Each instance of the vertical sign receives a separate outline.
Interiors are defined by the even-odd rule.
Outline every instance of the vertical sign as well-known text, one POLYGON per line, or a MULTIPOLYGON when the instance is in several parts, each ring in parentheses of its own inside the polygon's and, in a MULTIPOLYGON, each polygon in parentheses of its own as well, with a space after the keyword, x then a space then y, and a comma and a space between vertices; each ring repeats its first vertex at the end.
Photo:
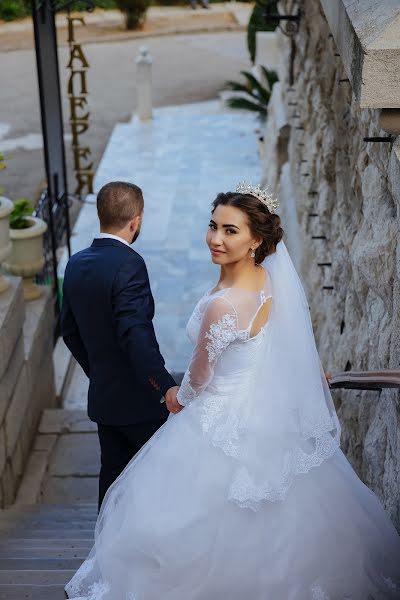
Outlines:
POLYGON ((87 162, 92 150, 87 146, 80 144, 80 136, 88 130, 90 113, 87 109, 88 102, 87 99, 88 92, 87 87, 87 73, 89 68, 89 64, 80 44, 76 42, 74 25, 77 21, 83 25, 85 24, 83 17, 74 17, 68 14, 68 40, 70 52, 67 68, 71 71, 68 82, 68 94, 70 109, 70 121, 72 136, 72 145, 74 164, 74 169, 77 183, 75 193, 80 196, 84 193, 93 193, 93 162, 87 162))

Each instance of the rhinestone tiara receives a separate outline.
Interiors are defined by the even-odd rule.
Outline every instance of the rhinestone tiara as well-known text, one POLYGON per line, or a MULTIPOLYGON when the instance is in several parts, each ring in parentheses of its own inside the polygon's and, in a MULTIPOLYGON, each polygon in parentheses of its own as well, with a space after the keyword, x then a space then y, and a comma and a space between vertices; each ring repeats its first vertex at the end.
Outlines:
POLYGON ((267 190, 262 190, 259 185, 253 186, 243 181, 238 184, 235 191, 238 193, 251 195, 255 197, 261 201, 268 209, 270 213, 274 214, 279 205, 278 201, 269 194, 267 190))

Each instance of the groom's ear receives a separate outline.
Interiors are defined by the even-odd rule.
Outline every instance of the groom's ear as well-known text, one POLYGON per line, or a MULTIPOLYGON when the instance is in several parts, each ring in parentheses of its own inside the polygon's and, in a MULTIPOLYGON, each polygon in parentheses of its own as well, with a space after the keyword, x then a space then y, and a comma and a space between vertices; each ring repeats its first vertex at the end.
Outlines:
POLYGON ((137 230, 140 224, 141 216, 142 215, 136 215, 130 222, 130 229, 132 232, 137 230))

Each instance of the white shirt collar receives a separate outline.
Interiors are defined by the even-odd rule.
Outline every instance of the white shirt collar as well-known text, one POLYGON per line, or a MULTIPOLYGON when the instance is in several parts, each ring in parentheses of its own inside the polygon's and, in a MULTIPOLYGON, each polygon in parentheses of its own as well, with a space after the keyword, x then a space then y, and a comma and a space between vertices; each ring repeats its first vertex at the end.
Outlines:
POLYGON ((130 247, 130 244, 124 239, 118 236, 108 233, 100 233, 95 236, 97 240, 98 239, 113 239, 121 242, 129 247, 130 247))

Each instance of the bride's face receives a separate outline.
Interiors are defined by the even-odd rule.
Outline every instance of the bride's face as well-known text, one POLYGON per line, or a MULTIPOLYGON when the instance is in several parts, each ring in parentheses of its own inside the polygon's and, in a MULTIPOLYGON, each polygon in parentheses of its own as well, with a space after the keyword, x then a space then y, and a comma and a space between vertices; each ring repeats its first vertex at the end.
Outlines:
POLYGON ((252 247, 256 248, 259 244, 252 234, 248 223, 247 216, 242 210, 232 206, 218 205, 211 217, 206 240, 211 252, 212 261, 217 264, 223 265, 243 260, 249 257, 252 247))

